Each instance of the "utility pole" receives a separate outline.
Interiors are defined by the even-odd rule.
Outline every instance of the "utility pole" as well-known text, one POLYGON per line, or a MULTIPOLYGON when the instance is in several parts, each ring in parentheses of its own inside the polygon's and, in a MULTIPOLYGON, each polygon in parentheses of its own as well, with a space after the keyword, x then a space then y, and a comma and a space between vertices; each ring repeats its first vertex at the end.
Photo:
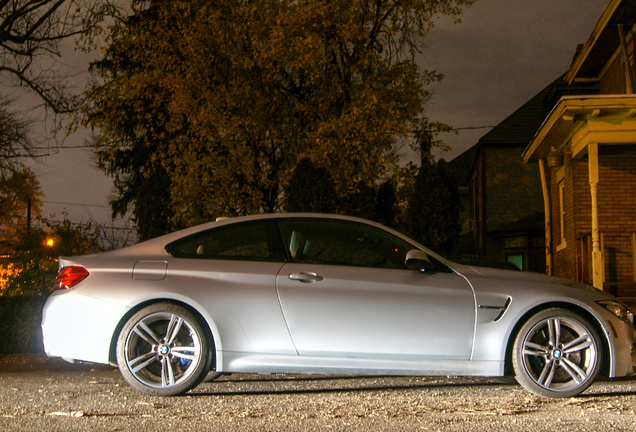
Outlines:
POLYGON ((28 198, 27 201, 27 226, 26 224, 27 235, 30 234, 31 224, 31 204, 32 206, 31 198, 28 198))

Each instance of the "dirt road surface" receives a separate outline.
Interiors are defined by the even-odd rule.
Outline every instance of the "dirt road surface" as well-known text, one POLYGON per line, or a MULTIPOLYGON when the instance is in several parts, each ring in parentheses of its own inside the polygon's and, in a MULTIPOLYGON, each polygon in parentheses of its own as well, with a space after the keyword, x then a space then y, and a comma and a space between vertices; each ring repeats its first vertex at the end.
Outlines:
POLYGON ((528 394, 511 379, 404 377, 227 375, 216 381, 203 384, 184 396, 168 398, 150 397, 137 392, 124 382, 117 369, 105 366, 78 364, 74 365, 37 355, 0 357, 0 429, 4 431, 134 431, 139 432, 170 431, 433 431, 552 431, 556 430, 601 432, 636 431, 636 378, 598 382, 577 398, 545 399, 528 394))

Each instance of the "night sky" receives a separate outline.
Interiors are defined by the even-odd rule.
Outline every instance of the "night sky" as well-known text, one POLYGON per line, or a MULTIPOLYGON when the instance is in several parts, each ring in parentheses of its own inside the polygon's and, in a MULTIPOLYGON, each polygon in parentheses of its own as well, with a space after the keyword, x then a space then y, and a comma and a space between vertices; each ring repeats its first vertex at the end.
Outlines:
MULTIPOLYGON (((556 78, 568 70, 577 45, 586 41, 610 0, 480 0, 464 13, 461 24, 454 24, 448 19, 438 20, 420 60, 422 67, 444 73, 445 79, 431 88, 433 94, 427 106, 427 115, 432 120, 441 121, 461 129, 458 135, 449 134, 441 137, 452 147, 452 152, 440 155, 448 161, 476 143, 479 138, 489 131, 489 127, 499 123, 556 78)), ((34 167, 38 173, 44 190, 43 216, 60 219, 65 210, 73 221, 93 220, 102 224, 110 224, 107 203, 112 190, 112 182, 93 166, 88 150, 81 148, 87 135, 85 131, 72 136, 66 141, 67 148, 59 150, 55 155, 43 158, 34 167)), ((86 63, 74 53, 69 61, 80 73, 86 63)), ((115 225, 124 226, 126 221, 115 221, 115 225)))

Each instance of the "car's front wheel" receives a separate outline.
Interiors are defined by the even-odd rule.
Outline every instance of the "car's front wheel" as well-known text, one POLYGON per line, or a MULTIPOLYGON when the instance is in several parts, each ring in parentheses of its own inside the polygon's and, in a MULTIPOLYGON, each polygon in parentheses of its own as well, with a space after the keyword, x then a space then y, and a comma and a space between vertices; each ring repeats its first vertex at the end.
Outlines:
POLYGON ((582 392, 592 384, 600 369, 602 348, 600 340, 595 330, 584 318, 568 310, 557 308, 552 308, 540 312, 531 317, 521 328, 515 340, 512 355, 512 361, 517 381, 527 390, 538 395, 548 397, 572 397, 582 392))
POLYGON ((170 396, 183 393, 193 388, 203 380, 210 369, 212 359, 211 348, 211 337, 197 317, 187 309, 173 303, 156 303, 140 310, 127 321, 119 335, 117 345, 117 361, 121 374, 130 385, 144 393, 157 396, 170 396))

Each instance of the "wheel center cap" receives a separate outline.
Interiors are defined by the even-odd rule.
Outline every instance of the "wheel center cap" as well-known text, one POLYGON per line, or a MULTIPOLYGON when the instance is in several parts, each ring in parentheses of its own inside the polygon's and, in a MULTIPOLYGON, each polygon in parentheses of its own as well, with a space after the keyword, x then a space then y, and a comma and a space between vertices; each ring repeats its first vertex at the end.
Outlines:
POLYGON ((558 349, 555 349, 553 352, 553 357, 556 358, 561 358, 562 356, 562 351, 558 349))
POLYGON ((158 352, 162 355, 166 355, 170 352, 170 348, 168 346, 164 345, 163 345, 159 348, 158 352))

